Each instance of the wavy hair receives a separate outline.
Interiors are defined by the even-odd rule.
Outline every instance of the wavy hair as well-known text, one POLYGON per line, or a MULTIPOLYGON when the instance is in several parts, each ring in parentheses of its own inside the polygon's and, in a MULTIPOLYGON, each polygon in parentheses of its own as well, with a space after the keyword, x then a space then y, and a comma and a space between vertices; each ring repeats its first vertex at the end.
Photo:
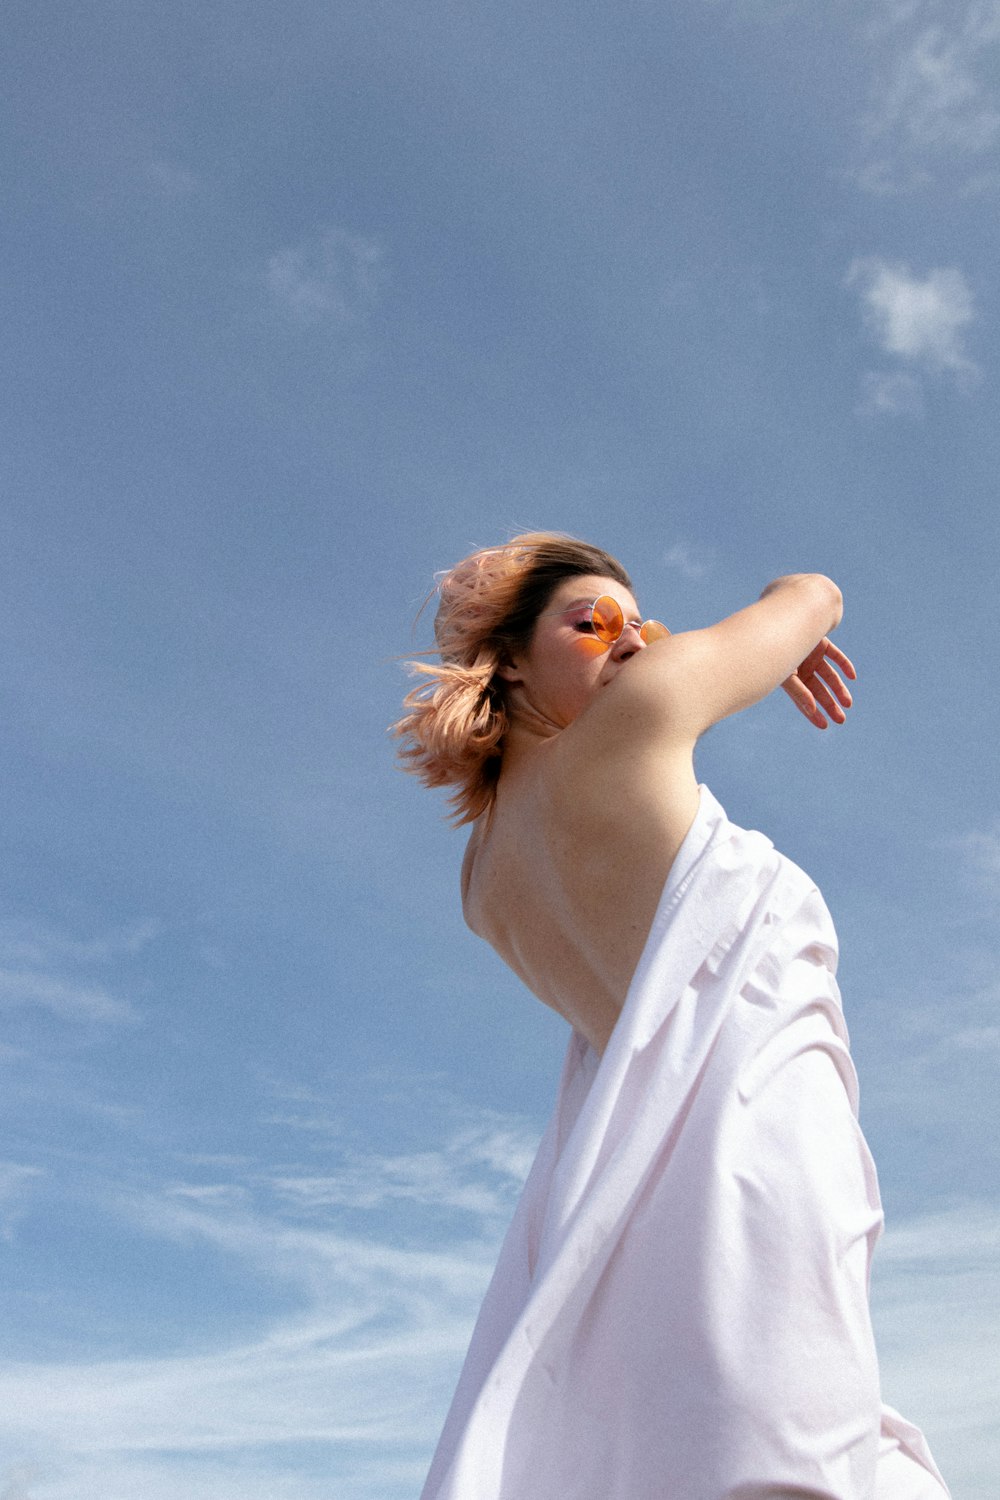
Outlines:
POLYGON ((410 671, 424 680, 404 698, 405 715, 391 729, 403 743, 399 756, 402 767, 430 787, 454 787, 450 800, 456 826, 472 821, 493 805, 509 720, 504 681, 498 669, 528 645, 537 619, 560 582, 568 576, 591 575, 611 577, 631 591, 631 580, 622 565, 601 549, 558 532, 519 534, 503 545, 478 550, 439 577, 434 632, 440 663, 408 662, 410 671))

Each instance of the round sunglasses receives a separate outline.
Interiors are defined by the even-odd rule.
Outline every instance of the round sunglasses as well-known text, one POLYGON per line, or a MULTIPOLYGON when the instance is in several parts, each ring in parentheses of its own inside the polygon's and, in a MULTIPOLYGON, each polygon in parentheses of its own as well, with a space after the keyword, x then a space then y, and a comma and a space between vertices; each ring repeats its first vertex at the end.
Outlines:
MULTIPOLYGON (((563 615, 579 612, 579 625, 589 624, 595 636, 604 644, 613 645, 621 638, 627 625, 622 609, 613 596, 601 595, 589 605, 577 604, 556 613, 563 615)), ((670 636, 670 630, 659 621, 648 619, 637 627, 641 638, 646 644, 670 636)))

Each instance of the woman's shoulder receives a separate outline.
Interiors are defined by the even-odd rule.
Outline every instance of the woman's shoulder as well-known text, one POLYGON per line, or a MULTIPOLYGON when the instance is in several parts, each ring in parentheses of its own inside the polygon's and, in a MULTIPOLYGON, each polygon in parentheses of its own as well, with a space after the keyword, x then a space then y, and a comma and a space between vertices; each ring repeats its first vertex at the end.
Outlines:
POLYGON ((689 823, 698 799, 698 785, 694 767, 694 740, 683 738, 656 737, 637 731, 627 712, 617 712, 609 688, 606 701, 585 712, 553 742, 539 773, 543 807, 562 819, 585 816, 616 819, 655 814, 661 818, 676 808, 689 823))

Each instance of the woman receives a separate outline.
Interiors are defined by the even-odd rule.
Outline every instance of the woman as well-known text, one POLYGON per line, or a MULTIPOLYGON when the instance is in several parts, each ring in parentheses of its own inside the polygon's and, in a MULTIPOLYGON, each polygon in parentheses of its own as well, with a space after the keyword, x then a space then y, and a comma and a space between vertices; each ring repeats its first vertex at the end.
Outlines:
POLYGON ((540 532, 471 555, 442 578, 435 630, 441 665, 415 664, 426 681, 408 696, 402 762, 431 786, 450 785, 458 821, 473 823, 461 877, 465 916, 539 999, 567 1019, 573 1031, 556 1107, 487 1293, 423 1500, 939 1500, 948 1494, 919 1432, 881 1402, 867 1301, 868 1260, 881 1226, 877 1181, 856 1118, 856 1089, 835 981, 836 937, 818 890, 762 836, 736 828, 694 774, 693 749, 704 730, 781 686, 817 729, 845 721, 855 669, 829 637, 842 618, 841 593, 827 577, 804 573, 774 580, 755 603, 706 630, 674 635, 641 615, 624 568, 597 547, 540 532))

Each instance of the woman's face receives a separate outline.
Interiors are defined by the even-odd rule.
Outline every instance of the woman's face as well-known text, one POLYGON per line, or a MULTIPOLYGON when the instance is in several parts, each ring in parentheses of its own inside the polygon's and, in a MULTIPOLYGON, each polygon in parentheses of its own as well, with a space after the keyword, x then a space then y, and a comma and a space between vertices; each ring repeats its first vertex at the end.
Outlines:
POLYGON ((566 577, 556 588, 535 625, 528 647, 500 669, 500 675, 514 688, 511 696, 514 706, 521 695, 533 709, 559 729, 571 724, 598 692, 612 680, 631 657, 646 647, 638 633, 642 618, 632 593, 612 578, 596 575, 566 577), (609 595, 619 603, 627 625, 618 641, 609 646, 594 635, 590 620, 590 607, 600 595, 609 595))

